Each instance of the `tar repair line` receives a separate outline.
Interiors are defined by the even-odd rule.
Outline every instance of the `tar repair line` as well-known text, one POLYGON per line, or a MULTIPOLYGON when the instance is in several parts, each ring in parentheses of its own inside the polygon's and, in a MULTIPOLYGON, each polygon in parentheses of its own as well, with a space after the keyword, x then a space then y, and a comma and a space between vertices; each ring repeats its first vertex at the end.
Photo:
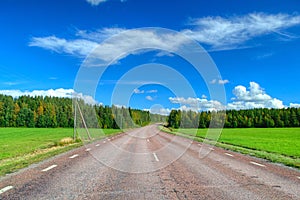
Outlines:
POLYGON ((72 159, 78 157, 80 155, 76 154, 70 157, 68 157, 72 159))
POLYGON ((44 172, 48 171, 58 166, 56 165, 52 165, 40 171, 44 172))
POLYGON ((159 160, 156 154, 157 153, 153 153, 153 155, 156 161, 159 162, 159 160))
POLYGON ((223 153, 226 155, 231 157, 235 157, 233 155, 228 153, 223 153))
POLYGON ((0 194, 2 194, 7 191, 13 188, 13 186, 7 186, 5 187, 0 190, 0 194))
POLYGON ((253 162, 251 161, 250 163, 254 165, 260 166, 261 167, 265 167, 265 165, 259 163, 253 162))

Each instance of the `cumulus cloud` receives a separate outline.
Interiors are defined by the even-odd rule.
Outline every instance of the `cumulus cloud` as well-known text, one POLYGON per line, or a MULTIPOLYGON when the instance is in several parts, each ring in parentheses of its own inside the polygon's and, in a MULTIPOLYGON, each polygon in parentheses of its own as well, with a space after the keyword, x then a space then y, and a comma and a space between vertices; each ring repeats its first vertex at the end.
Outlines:
POLYGON ((172 109, 165 108, 161 107, 153 107, 155 108, 148 109, 144 109, 144 111, 148 111, 152 114, 158 114, 162 115, 167 116, 169 115, 172 109))
POLYGON ((245 86, 240 85, 235 87, 232 93, 236 96, 232 98, 233 102, 228 104, 227 107, 229 109, 239 109, 260 108, 282 108, 286 107, 284 106, 282 101, 275 98, 273 98, 265 92, 263 88, 261 88, 259 84, 255 82, 250 82, 250 86, 248 90, 245 86))
POLYGON ((296 103, 290 103, 289 107, 298 108, 300 108, 300 104, 296 103))
POLYGON ((253 38, 269 34, 276 34, 282 37, 288 38, 292 38, 292 36, 283 32, 286 29, 290 27, 295 26, 300 24, 300 15, 293 15, 278 13, 280 14, 252 13, 242 16, 236 16, 224 18, 219 16, 206 17, 202 18, 191 19, 189 24, 194 28, 183 30, 182 32, 200 42, 211 46, 215 49, 231 49, 236 48, 242 45, 253 38))
POLYGON ((145 98, 150 101, 153 101, 154 100, 153 97, 149 96, 146 96, 145 98))
POLYGON ((208 100, 205 98, 199 99, 201 98, 194 98, 190 97, 186 98, 182 97, 169 97, 170 102, 176 104, 180 104, 180 110, 191 110, 196 111, 203 110, 207 111, 208 109, 209 111, 216 110, 224 110, 225 108, 219 101, 213 100, 208 100))
POLYGON ((190 97, 186 98, 182 97, 169 97, 170 102, 176 104, 180 104, 180 110, 191 110, 195 111, 210 110, 210 111, 215 110, 226 110, 224 109, 233 110, 249 109, 258 108, 280 108, 293 107, 300 108, 300 104, 296 103, 290 103, 289 106, 283 104, 283 101, 272 97, 268 94, 265 91, 258 83, 254 82, 250 82, 249 88, 244 87, 246 86, 239 85, 234 88, 232 92, 234 96, 231 100, 232 101, 226 104, 228 105, 224 105, 220 102, 215 100, 207 100, 207 97, 202 95, 202 98, 194 98, 190 97))
POLYGON ((31 97, 37 96, 41 96, 46 97, 44 96, 56 97, 60 97, 71 98, 75 96, 78 98, 83 99, 86 103, 91 104, 93 105, 98 103, 92 96, 81 94, 83 93, 78 93, 76 92, 72 89, 67 89, 59 88, 59 89, 39 90, 28 91, 14 90, 0 90, 0 94, 8 95, 14 97, 12 98, 17 98, 21 96, 33 96, 31 97))

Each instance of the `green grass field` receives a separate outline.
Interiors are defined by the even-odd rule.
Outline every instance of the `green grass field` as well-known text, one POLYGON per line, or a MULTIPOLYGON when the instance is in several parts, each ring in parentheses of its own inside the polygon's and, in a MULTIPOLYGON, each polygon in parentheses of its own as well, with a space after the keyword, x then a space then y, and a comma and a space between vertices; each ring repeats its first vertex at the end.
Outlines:
MULTIPOLYGON (((18 169, 25 167, 33 163, 38 162, 42 160, 66 151, 71 149, 82 145, 82 142, 72 144, 63 146, 59 145, 59 142, 64 138, 69 137, 73 137, 73 129, 69 128, 0 128, 0 176, 17 170, 18 169)), ((92 137, 97 139, 113 134, 119 133, 121 130, 113 129, 106 129, 99 134, 99 130, 90 130, 92 137)), ((85 138, 86 133, 82 130, 78 130, 78 135, 85 138)))
MULTIPOLYGON (((300 168, 300 128, 251 128, 247 129, 245 128, 236 128, 234 129, 223 129, 221 134, 216 145, 220 147, 263 158, 276 162, 282 163, 291 166, 295 167, 300 168)), ((212 134, 211 136, 207 135, 207 129, 180 129, 179 132, 181 133, 175 133, 178 131, 172 131, 173 134, 182 134, 182 136, 196 136, 194 139, 202 142, 204 138, 211 139, 216 137, 212 134)))

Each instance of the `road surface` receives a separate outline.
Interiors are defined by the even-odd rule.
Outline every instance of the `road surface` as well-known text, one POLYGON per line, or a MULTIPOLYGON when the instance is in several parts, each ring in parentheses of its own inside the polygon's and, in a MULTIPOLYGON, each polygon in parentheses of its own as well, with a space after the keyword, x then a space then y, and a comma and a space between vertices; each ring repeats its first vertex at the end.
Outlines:
POLYGON ((135 129, 117 136, 107 138, 60 155, 0 179, 0 199, 26 199, 30 200, 37 199, 148 199, 261 199, 300 199, 300 170, 295 170, 259 159, 196 142, 159 131, 157 125, 152 125, 146 127, 135 129), (198 154, 201 149, 202 154, 198 154))

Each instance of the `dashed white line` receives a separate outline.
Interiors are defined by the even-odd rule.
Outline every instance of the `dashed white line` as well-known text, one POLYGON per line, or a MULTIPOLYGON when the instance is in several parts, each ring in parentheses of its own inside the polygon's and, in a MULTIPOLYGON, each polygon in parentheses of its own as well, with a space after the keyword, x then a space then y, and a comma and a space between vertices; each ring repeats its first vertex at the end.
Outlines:
POLYGON ((40 171, 44 172, 48 171, 58 166, 56 165, 52 165, 40 171))
POLYGON ((300 179, 300 176, 296 177, 299 179, 300 179))
POLYGON ((94 145, 97 147, 101 145, 99 144, 94 145))
POLYGON ((153 153, 153 155, 156 161, 159 162, 159 160, 156 154, 157 153, 153 153))
POLYGON ((0 190, 0 194, 1 194, 13 188, 13 186, 7 186, 5 187, 0 190))
POLYGON ((108 141, 112 140, 110 139, 109 137, 108 141))
POLYGON ((103 143, 106 143, 106 141, 103 141, 103 143))
POLYGON ((226 155, 231 157, 235 157, 233 155, 228 153, 223 153, 226 155))
POLYGON ((91 149, 92 148, 88 148, 84 151, 90 151, 91 149))
POLYGON ((147 142, 150 142, 149 138, 148 140, 147 138, 147 142))
POLYGON ((69 157, 70 158, 72 159, 75 158, 79 156, 78 154, 75 154, 69 157))
POLYGON ((265 167, 265 165, 251 161, 250 163, 254 165, 260 166, 261 167, 265 167))

